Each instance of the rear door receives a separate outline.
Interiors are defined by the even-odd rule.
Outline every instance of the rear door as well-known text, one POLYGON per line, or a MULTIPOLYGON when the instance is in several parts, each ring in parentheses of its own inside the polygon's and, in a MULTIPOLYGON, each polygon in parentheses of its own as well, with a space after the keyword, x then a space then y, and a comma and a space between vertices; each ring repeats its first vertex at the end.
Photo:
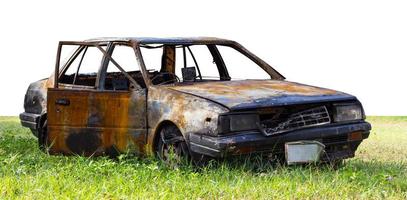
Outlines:
POLYGON ((144 147, 146 142, 146 93, 145 84, 140 70, 137 61, 133 47, 118 43, 113 43, 109 50, 109 55, 106 59, 107 65, 102 65, 99 86, 99 92, 92 95, 89 107, 89 126, 94 127, 100 127, 104 135, 104 144, 106 153, 113 154, 120 152, 126 152, 145 153, 144 147))
POLYGON ((138 115, 145 112, 142 110, 134 110, 130 108, 142 107, 145 108, 143 105, 145 97, 143 90, 132 90, 121 83, 127 82, 125 81, 114 81, 115 87, 105 89, 105 84, 107 79, 105 73, 110 61, 106 56, 112 52, 113 48, 101 45, 104 53, 94 46, 81 44, 68 60, 67 66, 62 66, 56 87, 48 90, 48 102, 47 106, 48 114, 48 141, 51 153, 78 154, 84 155, 115 154, 129 150, 132 151, 142 151, 142 147, 144 143, 145 131, 145 122, 133 123, 135 118, 142 122, 142 117, 138 115))

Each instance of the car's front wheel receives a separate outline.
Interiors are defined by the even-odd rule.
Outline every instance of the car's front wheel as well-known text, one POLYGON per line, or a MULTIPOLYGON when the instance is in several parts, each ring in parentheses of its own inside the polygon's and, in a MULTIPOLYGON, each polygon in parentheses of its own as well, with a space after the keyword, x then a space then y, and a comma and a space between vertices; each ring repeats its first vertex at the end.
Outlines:
POLYGON ((169 125, 161 129, 157 146, 156 151, 158 157, 163 161, 167 163, 172 163, 174 162, 179 163, 184 160, 185 161, 189 160, 189 153, 187 145, 181 133, 178 128, 174 125, 169 125))

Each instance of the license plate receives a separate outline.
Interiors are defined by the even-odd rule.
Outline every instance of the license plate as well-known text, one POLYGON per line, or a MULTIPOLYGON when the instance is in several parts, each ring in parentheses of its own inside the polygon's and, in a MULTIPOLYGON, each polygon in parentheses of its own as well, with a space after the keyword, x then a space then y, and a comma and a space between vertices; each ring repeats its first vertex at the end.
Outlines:
POLYGON ((289 142, 285 143, 285 154, 286 160, 288 165, 306 163, 314 163, 318 161, 319 161, 321 155, 325 147, 323 144, 317 141, 297 141, 293 142, 289 142))

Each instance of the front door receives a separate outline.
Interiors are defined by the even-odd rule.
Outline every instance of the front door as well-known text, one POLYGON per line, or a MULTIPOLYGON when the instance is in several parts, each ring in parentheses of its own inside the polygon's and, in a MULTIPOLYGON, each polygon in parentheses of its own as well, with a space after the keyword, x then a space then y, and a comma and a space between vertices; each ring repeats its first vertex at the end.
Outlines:
MULTIPOLYGON (((47 106, 48 114, 48 141, 51 153, 77 154, 90 156, 105 154, 114 155, 121 152, 143 152, 145 143, 146 132, 145 119, 145 102, 146 94, 145 89, 130 84, 131 81, 119 71, 111 70, 115 67, 98 48, 92 46, 82 47, 84 49, 77 55, 72 55, 76 58, 68 60, 68 67, 62 69, 59 79, 58 88, 48 89, 48 96, 47 106), (74 73, 70 74, 70 68, 75 68, 74 73), (78 61, 75 65, 75 60, 80 60, 78 61)), ((111 54, 114 46, 111 46, 106 50, 111 54)), ((113 52, 113 58, 117 52, 113 52)))

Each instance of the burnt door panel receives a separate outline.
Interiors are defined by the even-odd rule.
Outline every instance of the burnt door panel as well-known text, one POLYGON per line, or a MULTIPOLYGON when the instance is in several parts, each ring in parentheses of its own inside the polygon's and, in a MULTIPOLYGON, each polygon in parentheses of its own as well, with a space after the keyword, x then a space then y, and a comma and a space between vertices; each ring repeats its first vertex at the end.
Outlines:
POLYGON ((125 91, 101 91, 92 93, 89 97, 88 124, 89 128, 94 128, 102 131, 103 135, 103 148, 107 154, 115 154, 121 152, 130 152, 143 153, 144 149, 146 133, 145 122, 145 110, 146 106, 145 102, 145 92, 144 91, 135 91, 131 92, 125 91))
POLYGON ((107 154, 112 155, 122 152, 132 152, 143 153, 144 149, 146 133, 145 122, 145 90, 132 92, 124 91, 87 91, 65 90, 51 89, 48 93, 48 138, 52 145, 50 149, 51 153, 65 153, 70 154, 93 155, 107 154))
POLYGON ((77 90, 53 89, 49 88, 47 96, 47 109, 48 131, 48 143, 51 144, 50 151, 52 153, 72 153, 71 149, 67 146, 66 141, 70 139, 71 134, 82 132, 86 129, 88 121, 88 98, 91 91, 77 90))

